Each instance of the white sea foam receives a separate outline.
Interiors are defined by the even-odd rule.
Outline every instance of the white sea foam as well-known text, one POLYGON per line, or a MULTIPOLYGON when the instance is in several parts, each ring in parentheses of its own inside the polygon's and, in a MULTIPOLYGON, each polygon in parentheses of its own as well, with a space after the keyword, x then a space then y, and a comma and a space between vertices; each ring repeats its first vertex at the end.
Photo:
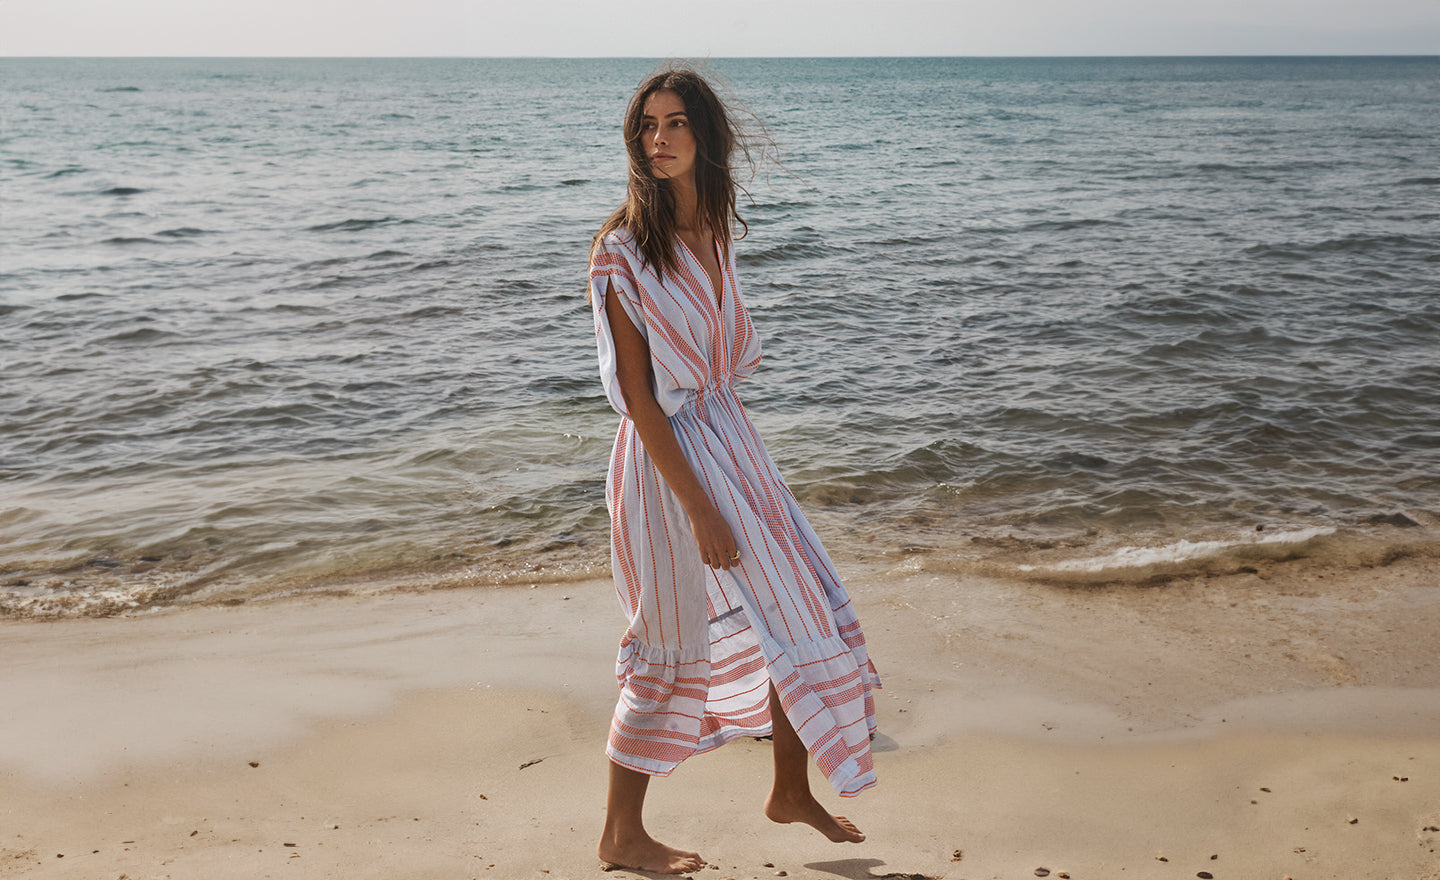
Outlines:
POLYGON ((1104 556, 1076 559, 1041 565, 1019 565, 1018 570, 1026 572, 1096 572, 1119 569, 1133 569, 1216 556, 1244 548, 1283 544, 1296 544, 1336 532, 1332 527, 1313 527, 1277 532, 1259 532, 1230 540, 1193 541, 1183 540, 1157 547, 1125 547, 1104 556))
POLYGON ((98 617, 126 613, 163 603, 174 592, 170 585, 143 582, 124 585, 86 589, 42 588, 33 591, 15 588, 0 590, 0 618, 39 619, 66 617, 98 617))

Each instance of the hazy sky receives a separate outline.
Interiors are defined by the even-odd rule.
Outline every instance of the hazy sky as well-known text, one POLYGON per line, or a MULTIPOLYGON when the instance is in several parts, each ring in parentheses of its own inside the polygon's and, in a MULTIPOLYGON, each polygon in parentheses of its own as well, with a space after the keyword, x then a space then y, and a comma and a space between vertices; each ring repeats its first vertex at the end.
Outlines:
POLYGON ((537 56, 692 57, 834 55, 1309 54, 1440 54, 1440 0, 957 0, 731 0, 712 4, 619 0, 0 0, 0 55, 359 56, 537 56))

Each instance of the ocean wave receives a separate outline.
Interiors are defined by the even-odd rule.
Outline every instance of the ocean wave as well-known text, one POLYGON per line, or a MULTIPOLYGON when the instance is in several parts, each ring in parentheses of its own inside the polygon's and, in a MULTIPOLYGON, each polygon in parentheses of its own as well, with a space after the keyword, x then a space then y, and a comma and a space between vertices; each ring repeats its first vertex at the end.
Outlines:
POLYGON ((1044 232, 1062 232, 1101 227, 1125 227, 1130 225, 1122 221, 1093 218, 1078 218, 1067 220, 1047 220, 1034 222, 1016 227, 1011 231, 1023 233, 1044 232))
POLYGON ((183 335, 177 332, 147 327, 142 327, 104 336, 94 341, 93 345, 104 346, 118 344, 153 344, 157 342, 172 340, 183 340, 183 335))
POLYGON ((1249 256, 1295 260, 1307 260, 1316 255, 1362 253, 1367 254, 1379 251, 1400 250, 1429 250, 1434 247, 1434 243, 1413 235, 1401 234, 1380 235, 1356 233, 1347 236, 1308 243, 1298 242, 1259 244, 1246 248, 1244 252, 1249 256))
MULTIPOLYGON (((363 274, 338 274, 323 278, 299 282, 284 288, 285 292, 323 291, 332 289, 352 287, 351 288, 368 286, 372 281, 371 276, 363 274)), ((354 262, 349 260, 340 262, 354 262)))
POLYGON ((306 231, 313 232, 340 232, 363 231, 384 226, 413 222, 392 216, 387 216, 382 218, 366 219, 353 218, 335 222, 315 225, 306 227, 306 231))
POLYGON ((737 254, 737 264, 747 266, 762 266, 773 263, 783 263, 792 261, 820 259, 852 250, 849 248, 836 246, 817 241, 807 242, 796 241, 784 243, 761 250, 750 250, 742 251, 737 254))
POLYGON ((1185 579, 1245 575, 1266 576, 1274 567, 1292 563, 1347 570, 1386 566, 1403 559, 1440 559, 1440 531, 1434 527, 1440 517, 1425 517, 1432 525, 1424 526, 1404 514, 1381 514, 1349 526, 1260 526, 1215 537, 1174 539, 1161 543, 1129 543, 1097 533, 1056 537, 1016 535, 976 536, 963 546, 925 545, 920 555, 900 563, 902 569, 982 575, 1017 581, 1073 587, 1095 587, 1125 585, 1159 585, 1185 579))
POLYGON ((91 583, 78 584, 54 580, 39 586, 21 578, 7 584, 0 584, 0 618, 39 620, 82 617, 109 617, 131 612, 171 605, 188 591, 184 587, 165 583, 112 583, 103 586, 91 583))
POLYGON ((353 323, 357 325, 386 325, 398 322, 405 322, 420 321, 437 318, 447 318, 465 315, 466 311, 463 307, 446 305, 428 305, 414 308, 398 314, 368 316, 356 319, 353 323))
POLYGON ((1285 545, 1300 544, 1335 532, 1334 527, 1314 527, 1287 531, 1256 532, 1251 536, 1228 540, 1196 541, 1182 540, 1160 547, 1126 546, 1102 556, 1058 561, 1046 564, 1018 564, 1016 570, 1024 573, 1057 574, 1083 576, 1094 575, 1109 578, 1117 577, 1119 572, 1143 570, 1150 574, 1159 569, 1183 565, 1188 562, 1227 555, 1248 557, 1255 553, 1271 559, 1292 552, 1285 545))
POLYGON ((319 260, 303 262, 295 266, 296 270, 311 271, 354 262, 354 257, 336 257, 319 260))

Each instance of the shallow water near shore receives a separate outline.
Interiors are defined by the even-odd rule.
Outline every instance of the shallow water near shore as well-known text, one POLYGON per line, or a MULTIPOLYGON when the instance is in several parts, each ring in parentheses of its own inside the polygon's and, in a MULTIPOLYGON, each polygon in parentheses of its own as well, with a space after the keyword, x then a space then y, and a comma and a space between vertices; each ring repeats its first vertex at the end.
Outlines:
MULTIPOLYGON (((1440 516, 1440 179, 1434 166, 1440 123, 1431 106, 1440 58, 1230 59, 754 59, 711 62, 781 143, 786 167, 750 184, 749 236, 738 245, 742 286, 767 354, 741 394, 801 502, 841 564, 952 568, 1061 580, 1143 579, 1309 554, 1356 566, 1435 549, 1440 516)), ((599 392, 583 279, 589 236, 624 193, 618 123, 627 96, 652 63, 637 60, 3 60, 0 217, 0 615, 82 615, 294 593, 534 582, 603 574, 609 556, 602 480, 616 419, 599 392)))

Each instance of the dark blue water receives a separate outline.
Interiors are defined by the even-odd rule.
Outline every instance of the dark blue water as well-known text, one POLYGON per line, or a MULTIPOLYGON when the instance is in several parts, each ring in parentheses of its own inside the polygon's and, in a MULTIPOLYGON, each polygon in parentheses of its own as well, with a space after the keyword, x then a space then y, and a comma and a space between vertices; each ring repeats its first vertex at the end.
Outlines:
MULTIPOLYGON (((711 63, 783 149, 783 164, 749 183, 740 277, 767 359, 742 394, 792 485, 843 562, 924 554, 930 561, 1018 566, 1097 557, 1131 548, 1179 548, 1332 532, 1371 544, 1431 531, 1440 518, 1440 58, 1228 59, 750 59, 711 63)), ((0 74, 0 614, 86 613, 184 601, 234 601, 275 592, 539 580, 601 571, 608 554, 602 479, 615 419, 599 393, 583 281, 589 236, 624 194, 619 116, 649 62, 596 60, 3 60, 0 74)))

